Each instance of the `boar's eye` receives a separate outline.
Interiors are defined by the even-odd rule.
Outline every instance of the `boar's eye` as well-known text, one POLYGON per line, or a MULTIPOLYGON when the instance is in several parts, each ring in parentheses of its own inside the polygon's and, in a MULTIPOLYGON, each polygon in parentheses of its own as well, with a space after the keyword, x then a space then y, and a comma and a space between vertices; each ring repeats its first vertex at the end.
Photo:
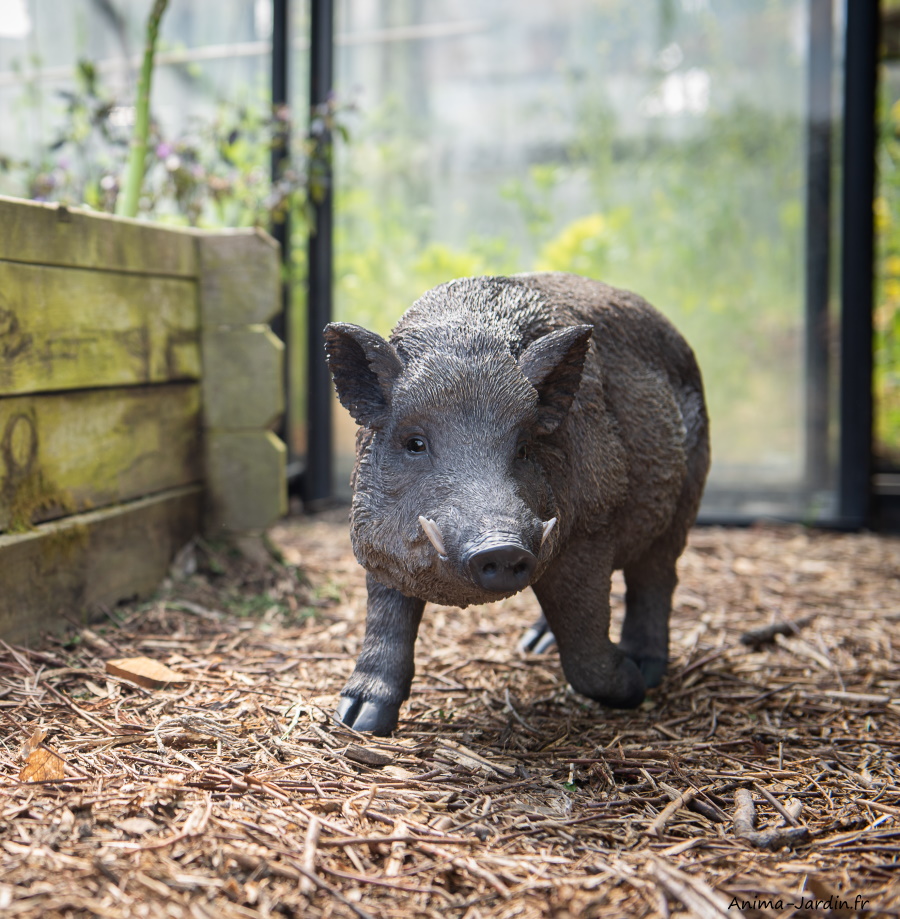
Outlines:
POLYGON ((422 454, 427 452, 427 444, 423 437, 418 436, 414 436, 407 439, 405 445, 407 452, 414 454, 422 454))
POLYGON ((517 447, 517 459, 527 459, 530 453, 529 444, 527 441, 520 441, 517 447))

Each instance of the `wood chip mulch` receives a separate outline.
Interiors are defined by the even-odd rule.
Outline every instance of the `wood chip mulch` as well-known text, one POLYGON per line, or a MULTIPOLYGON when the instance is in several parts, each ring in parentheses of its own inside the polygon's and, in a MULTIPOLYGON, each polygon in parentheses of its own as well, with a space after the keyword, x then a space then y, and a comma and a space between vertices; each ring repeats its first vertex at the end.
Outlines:
MULTIPOLYGON (((365 604, 362 572, 351 557, 344 514, 288 521, 271 534, 287 564, 236 584, 225 563, 198 545, 199 573, 189 553, 156 601, 111 610, 106 621, 25 647, 0 646, 0 914, 4 917, 458 917, 462 919, 614 917, 900 916, 900 538, 829 533, 794 528, 697 529, 682 561, 672 629, 673 660, 665 683, 635 712, 607 711, 568 690, 555 653, 521 654, 515 643, 538 609, 530 593, 469 611, 428 607, 418 643, 417 677, 396 736, 377 740, 335 724, 330 715, 361 643, 365 604)), ((613 586, 616 611, 621 614, 624 586, 618 575, 613 586)))

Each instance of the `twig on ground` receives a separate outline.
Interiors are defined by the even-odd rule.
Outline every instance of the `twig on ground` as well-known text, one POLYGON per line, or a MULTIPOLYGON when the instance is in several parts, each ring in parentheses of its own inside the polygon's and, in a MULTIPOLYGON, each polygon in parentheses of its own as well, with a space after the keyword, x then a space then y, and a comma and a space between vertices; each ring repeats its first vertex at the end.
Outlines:
POLYGON ((729 901, 712 889, 708 884, 678 869, 671 867, 658 858, 650 858, 646 868, 653 878, 672 896, 684 905, 692 916, 702 919, 732 919, 729 910, 729 901))
POLYGON ((315 867, 318 843, 321 831, 321 823, 316 817, 312 817, 309 821, 304 842, 302 867, 305 875, 300 882, 301 893, 310 894, 316 885, 311 878, 315 876, 315 867))
POLYGON ((788 621, 777 622, 766 626, 749 630, 740 635, 740 642, 745 645, 757 647, 774 642, 777 635, 788 636, 799 634, 800 631, 814 621, 816 615, 809 615, 794 622, 788 621))
POLYGON ((777 828, 761 832, 755 828, 756 812, 751 792, 744 788, 737 788, 734 793, 735 803, 733 822, 735 835, 758 848, 771 849, 802 844, 807 841, 809 834, 808 828, 804 826, 785 828, 777 828))

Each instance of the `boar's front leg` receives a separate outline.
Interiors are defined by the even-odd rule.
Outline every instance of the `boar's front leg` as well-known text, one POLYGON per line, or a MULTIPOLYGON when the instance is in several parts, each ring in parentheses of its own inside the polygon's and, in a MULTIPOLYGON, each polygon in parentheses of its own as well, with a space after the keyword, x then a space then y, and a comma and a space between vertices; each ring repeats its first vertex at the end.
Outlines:
POLYGON ((592 540, 572 540, 533 587, 549 626, 557 640, 563 670, 571 686, 579 693, 613 708, 633 708, 640 704, 646 693, 645 682, 638 667, 609 639, 610 607, 610 593, 612 565, 603 546, 592 540))
POLYGON ((367 574, 368 601, 365 638, 354 671, 342 692, 337 714, 340 720, 359 731, 368 731, 381 736, 388 736, 397 726, 400 705, 408 698, 414 673, 414 646, 424 606, 424 601, 408 597, 393 589, 383 585, 367 574))

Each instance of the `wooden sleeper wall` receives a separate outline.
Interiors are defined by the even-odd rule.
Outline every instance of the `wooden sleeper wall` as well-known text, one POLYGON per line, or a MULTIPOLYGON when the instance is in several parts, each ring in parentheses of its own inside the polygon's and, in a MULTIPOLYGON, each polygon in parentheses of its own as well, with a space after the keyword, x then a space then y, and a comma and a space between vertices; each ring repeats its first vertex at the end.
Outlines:
POLYGON ((203 236, 199 241, 201 276, 200 297, 203 332, 203 423, 205 434, 205 466, 207 478, 207 532, 212 533, 258 533, 286 512, 286 488, 272 486, 286 481, 286 446, 272 431, 284 413, 283 343, 273 335, 267 323, 280 308, 280 261, 277 243, 265 234, 236 232, 203 236))
POLYGON ((278 303, 278 254, 274 243, 261 233, 198 234, 26 202, 0 198, 0 638, 17 641, 120 600, 153 592, 164 576, 174 553, 200 530, 226 536, 262 530, 285 510, 284 445, 270 432, 282 413, 281 346, 265 325, 278 303))

